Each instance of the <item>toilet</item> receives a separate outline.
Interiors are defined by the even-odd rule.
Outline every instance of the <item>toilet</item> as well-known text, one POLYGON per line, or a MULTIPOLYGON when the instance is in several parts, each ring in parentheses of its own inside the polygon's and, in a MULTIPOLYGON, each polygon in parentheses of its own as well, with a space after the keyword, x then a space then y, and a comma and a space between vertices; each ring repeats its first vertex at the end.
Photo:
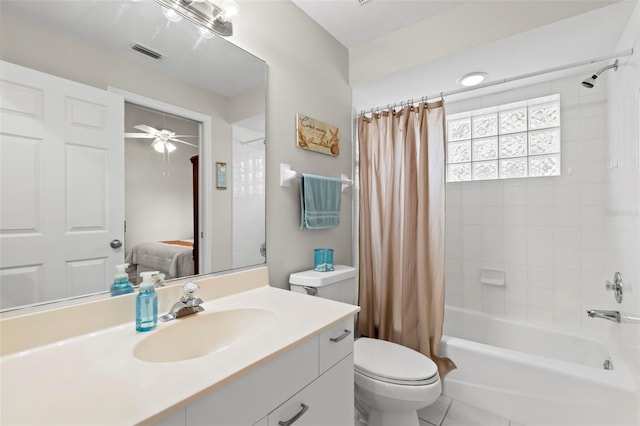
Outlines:
MULTIPOLYGON (((361 415, 367 418, 368 426, 389 426, 394 425, 419 426, 417 411, 435 402, 441 394, 441 384, 435 363, 424 355, 407 347, 383 340, 361 337, 354 342, 354 367, 356 408, 361 415)), ((321 272, 310 270, 291 274, 289 280, 292 291, 352 304, 356 304, 356 279, 355 268, 342 265, 335 265, 335 271, 321 272)))

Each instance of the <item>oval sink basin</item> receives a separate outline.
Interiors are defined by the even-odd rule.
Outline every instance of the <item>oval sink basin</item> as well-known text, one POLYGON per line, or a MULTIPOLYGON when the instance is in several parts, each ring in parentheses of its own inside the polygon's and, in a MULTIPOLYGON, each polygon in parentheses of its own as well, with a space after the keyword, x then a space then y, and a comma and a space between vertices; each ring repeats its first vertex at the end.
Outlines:
POLYGON ((225 350, 240 342, 259 335, 275 324, 277 317, 275 313, 269 310, 257 308, 244 308, 207 313, 198 313, 182 318, 173 320, 165 327, 152 333, 136 345, 133 352, 135 357, 145 362, 171 362, 187 360, 197 358, 225 350))

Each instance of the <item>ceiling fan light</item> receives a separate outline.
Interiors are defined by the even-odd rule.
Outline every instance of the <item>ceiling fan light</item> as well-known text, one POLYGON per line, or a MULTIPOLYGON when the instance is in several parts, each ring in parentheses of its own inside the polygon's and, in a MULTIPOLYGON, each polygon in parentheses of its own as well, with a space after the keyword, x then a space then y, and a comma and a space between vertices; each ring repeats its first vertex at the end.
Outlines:
POLYGON ((156 152, 163 153, 164 151, 164 143, 160 139, 156 139, 152 144, 152 146, 156 152))
POLYGON ((166 144, 165 144, 167 152, 170 153, 176 150, 176 146, 170 142, 166 142, 166 144))

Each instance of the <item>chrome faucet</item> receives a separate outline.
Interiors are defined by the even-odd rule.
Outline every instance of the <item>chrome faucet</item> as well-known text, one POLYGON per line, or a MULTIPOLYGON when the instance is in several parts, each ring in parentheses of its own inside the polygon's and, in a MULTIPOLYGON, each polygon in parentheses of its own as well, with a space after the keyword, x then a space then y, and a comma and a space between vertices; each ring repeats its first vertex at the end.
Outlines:
POLYGON ((163 273, 157 273, 152 275, 152 277, 151 277, 155 287, 164 287, 165 283, 165 274, 163 273))
POLYGON ((192 282, 187 282, 182 286, 183 295, 179 301, 174 304, 167 314, 161 316, 160 319, 166 322, 178 318, 204 311, 204 309, 201 305, 203 300, 194 296, 195 292, 199 290, 199 286, 192 282))
POLYGON ((587 310, 588 317, 606 319, 617 323, 621 323, 621 315, 619 311, 599 310, 587 310))

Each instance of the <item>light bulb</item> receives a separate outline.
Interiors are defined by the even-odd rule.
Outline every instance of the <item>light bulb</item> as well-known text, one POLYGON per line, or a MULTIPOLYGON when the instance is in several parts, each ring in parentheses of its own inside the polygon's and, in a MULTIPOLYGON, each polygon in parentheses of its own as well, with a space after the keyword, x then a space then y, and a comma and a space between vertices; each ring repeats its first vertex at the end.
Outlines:
POLYGON ((168 142, 165 144, 167 152, 170 153, 176 150, 176 146, 170 142, 168 142))
POLYGON ((234 0, 225 0, 222 4, 221 8, 222 10, 220 14, 221 16, 221 20, 225 22, 229 21, 239 13, 239 7, 238 3, 234 0))
POLYGON ((152 144, 152 146, 156 152, 163 153, 164 151, 164 141, 163 143, 160 139, 156 139, 152 144))
POLYGON ((214 33, 206 28, 202 27, 198 27, 198 31, 201 37, 205 39, 210 39, 214 37, 215 35, 214 33))
POLYGON ((181 21, 183 17, 174 10, 163 6, 162 9, 163 14, 167 20, 174 23, 181 21))
POLYGON ((474 73, 467 74, 463 76, 458 79, 458 83, 464 86, 474 86, 484 81, 487 76, 487 74, 483 72, 472 72, 474 73))

